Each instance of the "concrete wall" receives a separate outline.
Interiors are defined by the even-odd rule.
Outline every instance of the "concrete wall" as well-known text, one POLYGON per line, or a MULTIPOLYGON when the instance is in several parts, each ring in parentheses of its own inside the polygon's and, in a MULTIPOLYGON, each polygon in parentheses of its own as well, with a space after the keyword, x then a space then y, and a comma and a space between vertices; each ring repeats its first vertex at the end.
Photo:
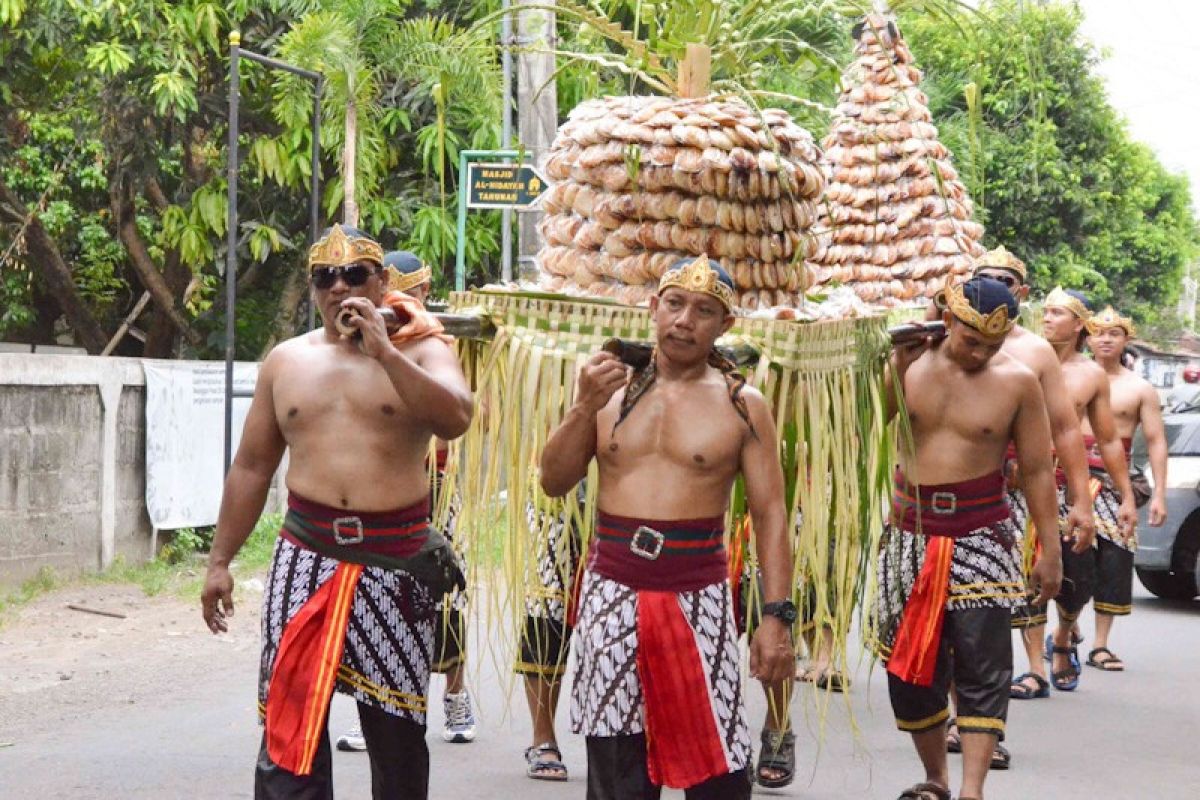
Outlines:
MULTIPOLYGON (((145 383, 141 360, 125 358, 0 352, 0 588, 12 588, 47 566, 66 574, 94 571, 108 567, 117 555, 134 564, 152 558, 155 538, 145 507, 145 383)), ((273 491, 266 508, 278 510, 283 492, 273 491)))

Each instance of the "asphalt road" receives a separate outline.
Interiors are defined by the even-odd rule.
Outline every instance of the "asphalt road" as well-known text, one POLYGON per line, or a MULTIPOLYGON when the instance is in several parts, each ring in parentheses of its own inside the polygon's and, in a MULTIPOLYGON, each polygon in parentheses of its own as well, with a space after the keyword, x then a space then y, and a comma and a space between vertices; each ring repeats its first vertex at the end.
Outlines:
MULTIPOLYGON (((0 798, 247 798, 252 796, 252 767, 260 733, 253 719, 258 620, 242 603, 233 638, 218 639, 198 634, 199 616, 183 605, 159 627, 156 642, 96 680, 82 663, 73 680, 50 681, 32 691, 21 668, 35 653, 52 653, 55 637, 79 636, 53 624, 33 651, 21 651, 23 618, 0 633, 0 798)), ((990 774, 989 800, 1094 800, 1195 800, 1200 794, 1200 603, 1165 603, 1137 589, 1134 616, 1118 623, 1112 646, 1130 665, 1124 674, 1102 674, 1086 666, 1080 690, 1037 701, 1012 703, 1008 743, 1014 758, 1012 771, 990 774)), ((836 694, 823 713, 810 687, 795 699, 800 772, 792 788, 759 794, 825 800, 890 800, 921 775, 909 741, 893 728, 882 672, 869 674, 862 668, 849 696, 853 714, 836 694)), ((487 656, 473 666, 471 680, 481 716, 479 738, 469 746, 442 743, 440 701, 431 705, 432 798, 514 798, 534 800, 584 797, 585 760, 581 740, 565 731, 565 707, 560 710, 560 735, 572 780, 564 785, 526 780, 521 753, 529 741, 529 724, 518 685, 487 656)), ((339 798, 370 797, 366 754, 336 754, 335 777, 339 798)), ((338 695, 330 712, 334 735, 353 722, 354 704, 338 695)), ((765 705, 759 691, 750 692, 752 727, 761 724, 765 705)), ((128 632, 115 636, 105 652, 137 640, 128 632)), ((441 699, 440 679, 435 678, 434 697, 441 699)), ((1089 615, 1083 621, 1090 640, 1091 620, 1089 615)))

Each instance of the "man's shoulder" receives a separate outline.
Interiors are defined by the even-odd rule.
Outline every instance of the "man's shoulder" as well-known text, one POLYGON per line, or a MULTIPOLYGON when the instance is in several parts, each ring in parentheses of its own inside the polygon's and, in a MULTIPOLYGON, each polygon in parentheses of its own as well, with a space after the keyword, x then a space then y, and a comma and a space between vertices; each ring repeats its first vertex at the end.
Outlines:
POLYGON ((1012 354, 1001 352, 988 364, 994 374, 1020 389, 1039 385, 1038 373, 1028 363, 1012 354))
POLYGON ((1007 339, 1004 351, 1023 363, 1037 374, 1053 362, 1057 363, 1057 356, 1052 345, 1043 338, 1022 328, 1017 328, 1007 339))

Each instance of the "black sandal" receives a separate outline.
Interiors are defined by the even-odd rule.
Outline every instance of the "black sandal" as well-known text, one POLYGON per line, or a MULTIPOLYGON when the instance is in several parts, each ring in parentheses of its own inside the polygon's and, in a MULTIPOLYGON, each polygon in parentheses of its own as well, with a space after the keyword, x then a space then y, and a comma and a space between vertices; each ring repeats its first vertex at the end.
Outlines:
POLYGON ((950 718, 947 722, 947 732, 946 736, 947 752, 957 754, 962 752, 962 746, 961 737, 957 727, 955 718, 950 718))
POLYGON ((526 774, 530 779, 560 782, 568 781, 568 771, 562 760, 562 753, 554 742, 547 742, 527 748, 525 752, 525 759, 527 763, 526 774), (551 754, 554 758, 545 758, 551 754))
POLYGON ((1107 672, 1119 672, 1124 671, 1125 667, 1124 662, 1110 650, 1106 646, 1094 649, 1089 652, 1086 663, 1091 666, 1107 672), (1100 660, 1095 657, 1098 655, 1107 655, 1108 658, 1100 660))
POLYGON ((915 784, 915 785, 905 790, 899 795, 898 800, 952 800, 952 796, 949 790, 936 784, 928 782, 915 784))
POLYGON ((1012 681, 1010 685, 1010 698, 1024 700, 1047 698, 1050 694, 1050 684, 1045 679, 1038 675, 1030 672, 1023 675, 1012 681), (1030 687, 1024 682, 1032 678, 1036 685, 1036 690, 1030 687))
POLYGON ((756 771, 757 784, 766 788, 782 788, 791 784, 795 775, 795 735, 792 731, 784 732, 763 729, 762 734, 762 746, 756 771), (766 777, 762 774, 764 770, 781 773, 779 777, 766 777))
POLYGON ((997 741, 990 760, 989 769, 994 770, 1008 770, 1011 764, 1012 758, 1010 752, 1001 744, 997 741))

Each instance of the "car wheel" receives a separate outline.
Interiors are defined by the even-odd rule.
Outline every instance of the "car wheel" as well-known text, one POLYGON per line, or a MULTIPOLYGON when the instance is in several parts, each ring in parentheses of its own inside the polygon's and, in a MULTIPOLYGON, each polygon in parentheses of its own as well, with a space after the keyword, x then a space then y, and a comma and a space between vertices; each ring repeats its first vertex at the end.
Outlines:
POLYGON ((1195 573, 1178 573, 1159 570, 1148 570, 1137 566, 1136 571, 1139 579, 1145 588, 1154 595, 1162 599, 1177 600, 1190 600, 1198 594, 1195 573))

